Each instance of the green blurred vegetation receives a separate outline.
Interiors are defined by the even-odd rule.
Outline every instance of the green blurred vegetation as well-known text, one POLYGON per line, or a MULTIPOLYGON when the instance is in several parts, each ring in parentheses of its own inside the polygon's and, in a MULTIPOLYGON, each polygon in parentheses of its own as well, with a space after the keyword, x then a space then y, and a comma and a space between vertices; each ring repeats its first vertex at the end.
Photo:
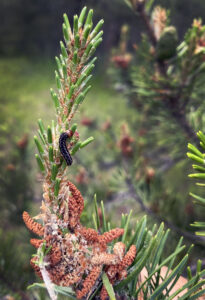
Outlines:
MULTIPOLYGON (((129 8, 125 4, 123 0, 114 0, 111 2, 108 0, 94 1, 96 0, 35 0, 1 0, 0 5, 0 17, 1 21, 0 36, 0 55, 6 55, 13 56, 21 54, 47 56, 58 52, 59 38, 61 35, 61 25, 63 12, 67 12, 69 16, 79 13, 82 7, 86 5, 95 9, 95 19, 103 18, 105 20, 104 29, 104 41, 100 51, 104 54, 115 45, 116 45, 119 39, 121 26, 125 23, 128 23, 132 29, 130 33, 131 39, 130 48, 133 42, 140 39, 140 30, 143 28, 141 22, 134 16, 129 8)), ((160 4, 170 9, 170 16, 172 23, 179 28, 180 37, 182 37, 188 27, 191 25, 193 18, 200 17, 205 20, 205 4, 203 0, 179 0, 156 0, 155 3, 160 4)))
MULTIPOLYGON (((99 200, 104 199, 108 208, 113 224, 119 225, 118 217, 122 212, 127 213, 132 206, 135 216, 140 216, 144 214, 134 199, 129 195, 123 194, 126 190, 124 183, 125 174, 122 167, 126 170, 131 158, 122 159, 120 144, 124 129, 130 137, 133 137, 133 149, 135 156, 132 162, 134 168, 131 174, 137 183, 153 197, 150 203, 151 208, 157 212, 163 211, 163 217, 169 219, 170 215, 174 216, 174 223, 181 228, 190 230, 189 223, 203 216, 203 212, 199 209, 194 209, 188 194, 190 190, 190 183, 186 178, 188 171, 187 163, 181 161, 162 178, 155 176, 151 184, 146 181, 147 169, 152 166, 147 163, 139 170, 139 164, 138 157, 142 166, 144 162, 142 157, 146 136, 140 135, 144 122, 141 112, 128 105, 122 94, 113 90, 107 68, 110 64, 110 50, 119 43, 121 26, 127 22, 131 28, 129 34, 130 38, 128 47, 132 49, 132 44, 140 39, 142 25, 140 21, 136 19, 122 1, 118 0, 112 1, 105 0, 97 2, 92 0, 85 1, 43 0, 34 1, 18 0, 1 0, 0 5, 0 15, 2 22, 0 30, 0 159, 1 166, 0 187, 0 297, 11 295, 18 299, 45 299, 45 294, 25 294, 26 286, 34 281, 34 275, 29 265, 29 258, 34 250, 29 245, 29 235, 21 220, 21 214, 24 209, 28 209, 34 215, 38 213, 41 202, 41 183, 34 157, 34 149, 33 136, 37 129, 37 119, 41 118, 47 123, 54 117, 52 101, 50 97, 49 88, 54 86, 54 60, 53 55, 59 51, 58 42, 61 38, 61 23, 63 11, 69 11, 69 16, 78 13, 83 5, 92 6, 96 11, 96 18, 103 17, 105 21, 104 32, 104 42, 100 50, 96 77, 92 84, 93 88, 86 100, 86 105, 81 107, 80 113, 77 117, 81 122, 80 131, 83 139, 91 135, 96 139, 74 162, 69 178, 78 186, 88 203, 93 200, 93 196, 96 192, 99 200), (172 194, 172 211, 166 208, 166 200, 172 194)), ((193 18, 201 16, 205 20, 205 4, 203 0, 188 0, 156 1, 170 8, 170 17, 179 30, 180 38, 192 22, 193 18)), ((192 256, 200 257, 205 248, 200 244, 192 256)), ((84 223, 88 224, 88 217, 92 209, 89 204, 83 217, 84 223)), ((149 146, 153 143, 163 144, 163 138, 159 132, 157 140, 152 139, 149 146)), ((177 235, 173 235, 172 240, 174 244, 177 235)), ((169 128, 172 135, 176 128, 169 128)), ((151 218, 149 222, 153 224, 151 218)))
POLYGON ((49 78, 43 75, 43 68, 41 63, 35 64, 31 63, 25 58, 14 58, 10 59, 0 59, 1 78, 0 82, 1 90, 1 98, 0 109, 1 113, 0 130, 1 141, 0 146, 0 152, 1 172, 0 179, 1 183, 0 188, 0 200, 1 216, 0 225, 1 229, 0 238, 0 294, 5 295, 9 294, 14 296, 18 299, 24 299, 24 291, 28 283, 34 281, 34 276, 29 265, 29 258, 32 253, 32 248, 29 244, 29 233, 25 229, 21 217, 23 210, 28 209, 32 206, 35 201, 35 179, 32 175, 32 157, 30 140, 32 135, 32 126, 34 129, 34 120, 37 116, 39 102, 34 100, 39 99, 39 93, 47 87, 49 78), (43 77, 39 76, 39 72, 40 66, 43 77))

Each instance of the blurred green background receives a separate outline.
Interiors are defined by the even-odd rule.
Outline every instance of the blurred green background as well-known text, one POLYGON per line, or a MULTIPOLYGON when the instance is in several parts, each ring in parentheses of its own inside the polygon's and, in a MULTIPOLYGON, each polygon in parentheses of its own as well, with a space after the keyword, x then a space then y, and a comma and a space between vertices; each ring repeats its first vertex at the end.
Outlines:
MULTIPOLYGON (((132 207, 136 218, 144 214, 139 205, 130 195, 123 194, 124 188, 123 181, 124 171, 119 144, 123 129, 134 138, 134 148, 139 158, 143 150, 142 144, 146 142, 146 137, 139 136, 141 116, 139 111, 128 104, 124 95, 115 89, 112 80, 111 54, 114 48, 118 47, 122 25, 129 24, 128 49, 131 53, 134 44, 140 41, 143 27, 140 21, 125 4, 122 0, 86 0, 0 0, 0 6, 0 163, 1 167, 0 184, 0 299, 38 299, 44 299, 44 295, 27 292, 26 287, 36 280, 34 274, 29 265, 30 256, 34 251, 29 244, 30 236, 23 224, 21 217, 23 210, 28 210, 33 215, 38 213, 41 202, 41 181, 34 158, 35 149, 33 141, 33 136, 37 129, 37 119, 42 118, 47 125, 53 117, 55 119, 53 104, 50 98, 49 88, 54 86, 54 73, 55 67, 54 58, 59 52, 59 42, 62 38, 61 30, 63 13, 66 12, 71 19, 74 14, 79 13, 84 5, 94 9, 94 20, 104 19, 104 40, 97 53, 98 58, 91 91, 77 116, 80 134, 85 138, 91 135, 95 138, 94 143, 77 155, 69 177, 80 189, 87 202, 92 201, 95 192, 99 200, 104 199, 112 222, 118 224, 118 217, 121 212, 126 213, 132 207)), ((151 209, 161 217, 171 220, 172 224, 187 231, 193 230, 188 225, 203 214, 199 211, 195 211, 189 198, 190 183, 187 179, 188 170, 187 165, 183 160, 174 169, 169 170, 163 178, 157 178, 153 186, 147 188, 147 192, 153 192, 155 196, 153 202, 149 204, 151 209), (165 186, 167 186, 171 206, 165 207, 166 193, 165 186)), ((194 18, 205 18, 205 0, 163 0, 155 2, 170 9, 170 22, 178 28, 179 37, 183 38, 184 34, 191 25, 194 18)), ((131 165, 137 181, 143 172, 138 167, 138 162, 135 157, 135 161, 126 161, 126 167, 131 165)), ((204 247, 199 243, 193 255, 193 262, 198 258, 203 258, 204 247)), ((89 223, 89 214, 84 213, 84 222, 89 223)), ((173 244, 178 235, 173 234, 173 244)), ((149 121, 145 127, 149 131, 149 121)), ((147 166, 152 171, 152 163, 147 166)), ((150 223, 154 222, 150 215, 150 223)), ((145 179, 144 185, 148 184, 145 179)))

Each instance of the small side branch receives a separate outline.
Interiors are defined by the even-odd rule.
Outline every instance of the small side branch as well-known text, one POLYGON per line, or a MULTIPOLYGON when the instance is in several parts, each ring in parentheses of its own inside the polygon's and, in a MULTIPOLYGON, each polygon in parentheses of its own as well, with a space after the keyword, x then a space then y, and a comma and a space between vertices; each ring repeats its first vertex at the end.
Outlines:
POLYGON ((157 40, 155 35, 154 32, 154 31, 150 23, 149 18, 144 9, 142 9, 139 13, 142 20, 144 24, 148 34, 153 47, 155 48, 157 44, 157 40))
POLYGON ((176 110, 173 111, 171 113, 175 120, 180 126, 186 134, 187 136, 187 138, 192 139, 190 140, 194 142, 194 143, 198 144, 198 140, 196 135, 195 133, 189 125, 185 117, 184 113, 182 113, 176 110))
POLYGON ((172 223, 164 219, 160 216, 153 212, 150 208, 146 206, 141 198, 136 194, 135 187, 134 187, 132 182, 131 179, 127 178, 126 181, 129 193, 139 204, 142 210, 144 211, 151 216, 160 223, 163 222, 166 226, 167 227, 171 229, 181 236, 182 236, 188 240, 195 243, 201 243, 205 241, 205 238, 203 237, 199 237, 193 234, 183 230, 176 226, 172 223))

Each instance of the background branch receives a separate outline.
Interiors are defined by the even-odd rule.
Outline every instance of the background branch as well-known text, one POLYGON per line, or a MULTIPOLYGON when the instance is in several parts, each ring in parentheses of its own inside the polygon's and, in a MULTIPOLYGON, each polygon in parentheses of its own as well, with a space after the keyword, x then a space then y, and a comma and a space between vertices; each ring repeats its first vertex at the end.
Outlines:
POLYGON ((137 202, 140 206, 141 209, 154 218, 157 222, 161 223, 162 222, 169 228, 181 236, 190 241, 195 243, 200 244, 203 242, 205 242, 205 238, 200 236, 197 236, 193 234, 183 230, 175 225, 169 221, 166 220, 152 211, 152 209, 151 209, 145 205, 143 201, 140 197, 141 196, 137 195, 135 188, 130 178, 126 178, 126 183, 130 196, 137 201, 137 202))

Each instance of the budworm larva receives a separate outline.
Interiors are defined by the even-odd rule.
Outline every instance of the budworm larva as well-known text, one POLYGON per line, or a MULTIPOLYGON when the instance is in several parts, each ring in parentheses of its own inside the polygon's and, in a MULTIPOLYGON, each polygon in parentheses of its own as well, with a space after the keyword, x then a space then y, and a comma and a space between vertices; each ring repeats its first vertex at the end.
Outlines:
POLYGON ((59 148, 61 153, 65 160, 67 164, 68 165, 70 166, 71 165, 73 161, 68 149, 67 148, 66 142, 67 138, 71 137, 70 136, 68 132, 65 132, 61 134, 59 140, 59 148))

